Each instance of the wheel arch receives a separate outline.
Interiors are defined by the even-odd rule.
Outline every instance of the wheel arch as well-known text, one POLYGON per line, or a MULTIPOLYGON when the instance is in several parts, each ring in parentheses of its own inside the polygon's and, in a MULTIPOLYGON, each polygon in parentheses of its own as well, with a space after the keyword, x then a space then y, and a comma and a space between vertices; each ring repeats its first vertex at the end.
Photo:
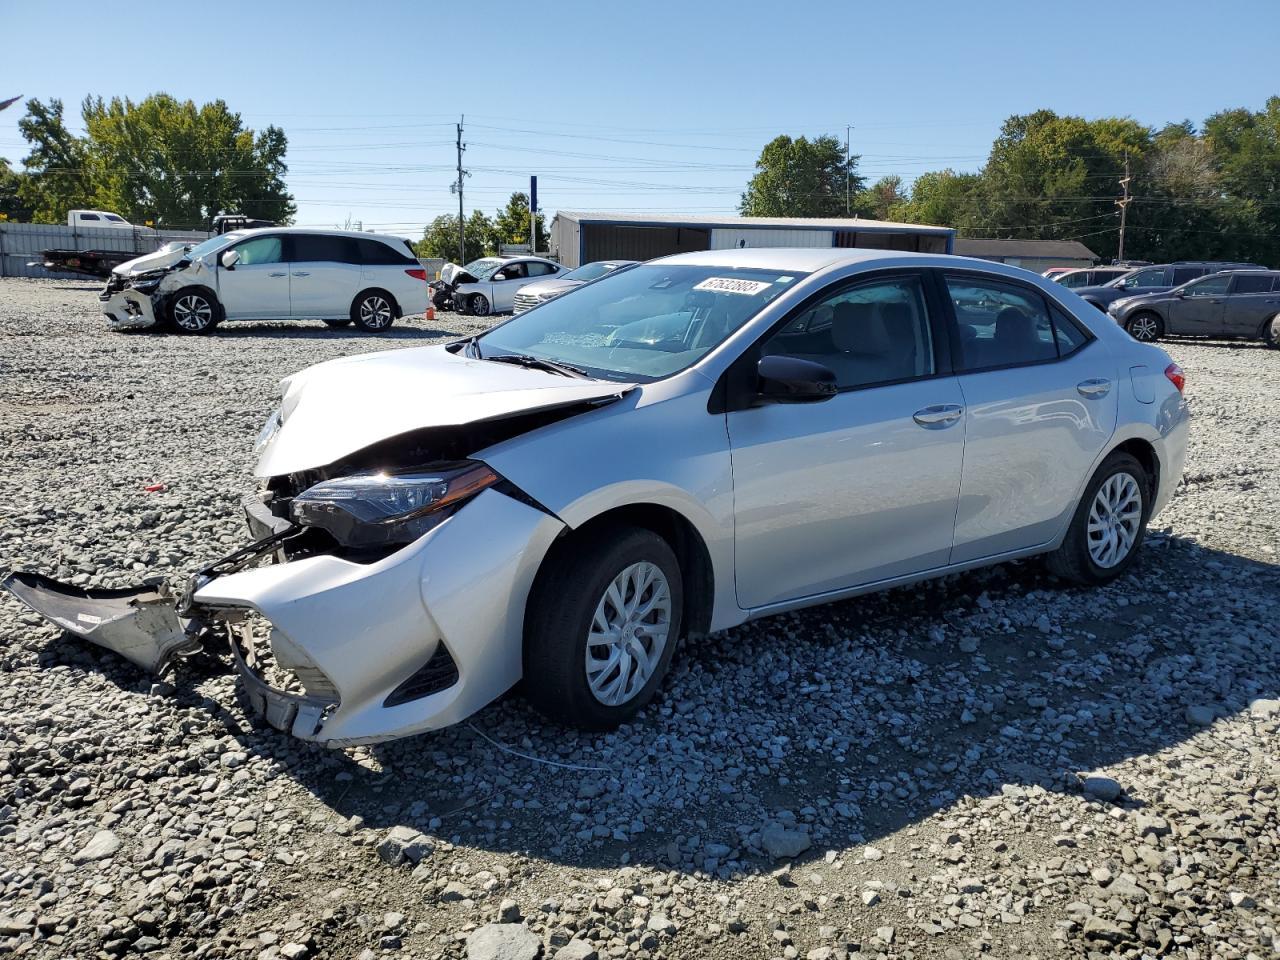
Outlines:
POLYGON ((584 536, 597 534, 607 527, 635 527, 651 531, 665 540, 675 553, 680 565, 682 585, 686 604, 684 620, 686 636, 697 637, 709 632, 713 615, 715 595, 715 572, 709 549, 699 530, 689 518, 670 506, 651 502, 638 502, 614 506, 571 528, 567 527, 553 543, 542 560, 532 590, 537 590, 545 576, 584 536))
POLYGON ((1123 440, 1110 448, 1102 460, 1118 452, 1127 453, 1135 458, 1142 466, 1147 475, 1147 507, 1149 511, 1153 507, 1160 485, 1161 465, 1159 455, 1154 445, 1145 438, 1134 436, 1123 440))
POLYGON ((166 319, 171 320, 170 311, 175 300, 186 293, 194 291, 207 296, 212 304, 218 321, 225 320, 225 309, 216 291, 208 285, 200 283, 187 283, 174 290, 165 293, 163 306, 166 319))

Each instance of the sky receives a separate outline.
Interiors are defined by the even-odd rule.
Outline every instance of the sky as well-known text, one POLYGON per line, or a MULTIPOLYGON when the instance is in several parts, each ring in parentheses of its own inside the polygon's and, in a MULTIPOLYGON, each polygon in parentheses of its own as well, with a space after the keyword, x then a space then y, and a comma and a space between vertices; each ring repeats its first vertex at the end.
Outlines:
MULTIPOLYGON (((219 0, 211 4, 133 3, 126 14, 108 3, 0 1, 5 40, 0 58, 0 97, 62 99, 70 128, 80 131, 79 104, 86 94, 141 98, 161 91, 200 103, 221 98, 253 129, 275 123, 288 134, 288 183, 296 199, 298 225, 352 225, 415 237, 435 215, 454 212, 455 126, 464 114, 465 209, 493 212, 537 174, 540 206, 549 219, 558 210, 733 213, 762 146, 776 134, 846 136, 868 180, 895 173, 909 180, 928 169, 978 170, 1005 117, 1042 108, 1087 117, 1123 115, 1156 127, 1238 106, 1258 109, 1280 89, 1275 56, 1280 27, 1274 0, 1052 4, 989 2, 682 0, 457 4, 314 0, 306 3, 219 0)), ((17 164, 25 153, 18 104, 0 114, 0 155, 17 164)))

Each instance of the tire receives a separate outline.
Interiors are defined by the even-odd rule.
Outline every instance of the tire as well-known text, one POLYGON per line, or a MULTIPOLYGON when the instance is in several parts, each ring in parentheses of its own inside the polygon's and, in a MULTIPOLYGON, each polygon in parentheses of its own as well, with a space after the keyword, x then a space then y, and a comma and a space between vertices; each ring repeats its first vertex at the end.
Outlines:
POLYGON ((469 298, 468 303, 469 312, 473 315, 478 316, 488 316, 491 312, 491 304, 487 297, 481 294, 475 294, 469 298))
POLYGON ((1124 574, 1135 561, 1142 545, 1151 509, 1152 488, 1151 479, 1139 461, 1128 453, 1115 452, 1104 461, 1086 487, 1061 546, 1045 558, 1049 571, 1066 580, 1083 585, 1102 585, 1124 574), (1115 530, 1117 549, 1128 539, 1128 546, 1118 558, 1107 550, 1108 530, 1115 530), (1107 521, 1109 502, 1122 522, 1112 524, 1107 521), (1101 526, 1100 536, 1090 537, 1090 526, 1101 526))
POLYGON ((1153 342, 1160 339, 1164 335, 1165 329, 1163 321, 1157 314, 1149 311, 1142 311, 1132 316, 1126 321, 1125 330, 1136 340, 1140 342, 1153 342))
POLYGON ((398 311, 394 298, 387 292, 377 289, 371 289, 363 292, 356 297, 351 308, 351 321, 366 332, 380 333, 389 329, 395 321, 398 311))
POLYGON ((350 326, 353 322, 352 318, 346 318, 344 319, 324 319, 323 323, 328 327, 336 329, 343 328, 350 326))
POLYGON ((1267 345, 1273 349, 1280 349, 1280 314, 1277 314, 1268 320, 1264 325, 1262 331, 1262 338, 1267 345))
POLYGON ((527 613, 523 658, 525 696, 537 710, 552 721, 589 731, 611 730, 633 717, 654 695, 669 668, 683 625, 683 592, 679 562, 668 543, 652 531, 630 527, 611 527, 585 535, 569 549, 560 551, 536 581, 527 613), (620 609, 610 595, 620 582, 625 586, 612 595, 624 598, 620 609), (590 636, 601 637, 612 635, 609 642, 590 643, 590 636), (651 659, 645 674, 640 653, 651 659), (648 614, 641 610, 658 600, 648 614), (665 617, 660 597, 666 596, 665 617), (629 620, 628 610, 641 617, 629 620))
POLYGON ((202 335, 210 333, 218 324, 221 318, 221 310, 215 298, 208 291, 198 288, 186 288, 171 296, 168 306, 168 315, 170 326, 175 332, 186 335, 202 335))

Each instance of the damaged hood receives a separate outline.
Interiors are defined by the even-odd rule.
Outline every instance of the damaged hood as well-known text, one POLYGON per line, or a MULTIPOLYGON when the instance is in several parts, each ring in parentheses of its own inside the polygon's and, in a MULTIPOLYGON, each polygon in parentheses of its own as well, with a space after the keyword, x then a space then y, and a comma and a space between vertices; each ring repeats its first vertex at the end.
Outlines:
POLYGON ((187 258, 187 251, 184 245, 178 245, 176 249, 162 249, 125 262, 115 267, 112 272, 126 277, 166 268, 174 265, 187 258))
POLYGON ((283 399, 273 434, 269 424, 255 473, 259 477, 277 476, 322 467, 380 441, 421 429, 462 425, 622 395, 636 384, 570 378, 553 373, 465 357, 439 345, 382 352, 339 359, 308 368, 282 382, 283 399))

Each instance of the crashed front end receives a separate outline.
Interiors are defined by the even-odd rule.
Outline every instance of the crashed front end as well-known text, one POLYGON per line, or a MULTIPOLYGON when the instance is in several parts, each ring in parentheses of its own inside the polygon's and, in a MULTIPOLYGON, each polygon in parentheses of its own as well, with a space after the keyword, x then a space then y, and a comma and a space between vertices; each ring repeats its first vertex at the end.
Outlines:
POLYGON ((117 271, 112 273, 103 292, 99 296, 103 314, 107 318, 109 328, 114 331, 151 328, 156 325, 160 306, 162 281, 171 273, 168 269, 160 269, 132 275, 117 271))
POLYGON ((82 590, 27 573, 12 573, 3 583, 15 596, 66 630, 158 673, 214 637, 227 639, 248 700, 271 726, 301 739, 336 747, 390 740, 451 725, 474 713, 513 686, 522 676, 525 604, 541 562, 566 524, 477 457, 496 443, 619 400, 631 386, 568 380, 504 365, 483 365, 491 378, 476 385, 471 398, 487 415, 459 423, 457 385, 476 375, 476 362, 423 348, 331 361, 286 381, 282 406, 267 422, 257 443, 263 490, 242 502, 253 543, 194 574, 180 599, 153 583, 131 591, 82 590), (414 383, 423 405, 388 405, 374 440, 364 419, 338 420, 348 389, 358 382, 389 397, 414 383), (401 429, 426 408, 438 412, 431 426, 401 429), (455 397, 454 406, 433 403, 424 391, 455 397))

